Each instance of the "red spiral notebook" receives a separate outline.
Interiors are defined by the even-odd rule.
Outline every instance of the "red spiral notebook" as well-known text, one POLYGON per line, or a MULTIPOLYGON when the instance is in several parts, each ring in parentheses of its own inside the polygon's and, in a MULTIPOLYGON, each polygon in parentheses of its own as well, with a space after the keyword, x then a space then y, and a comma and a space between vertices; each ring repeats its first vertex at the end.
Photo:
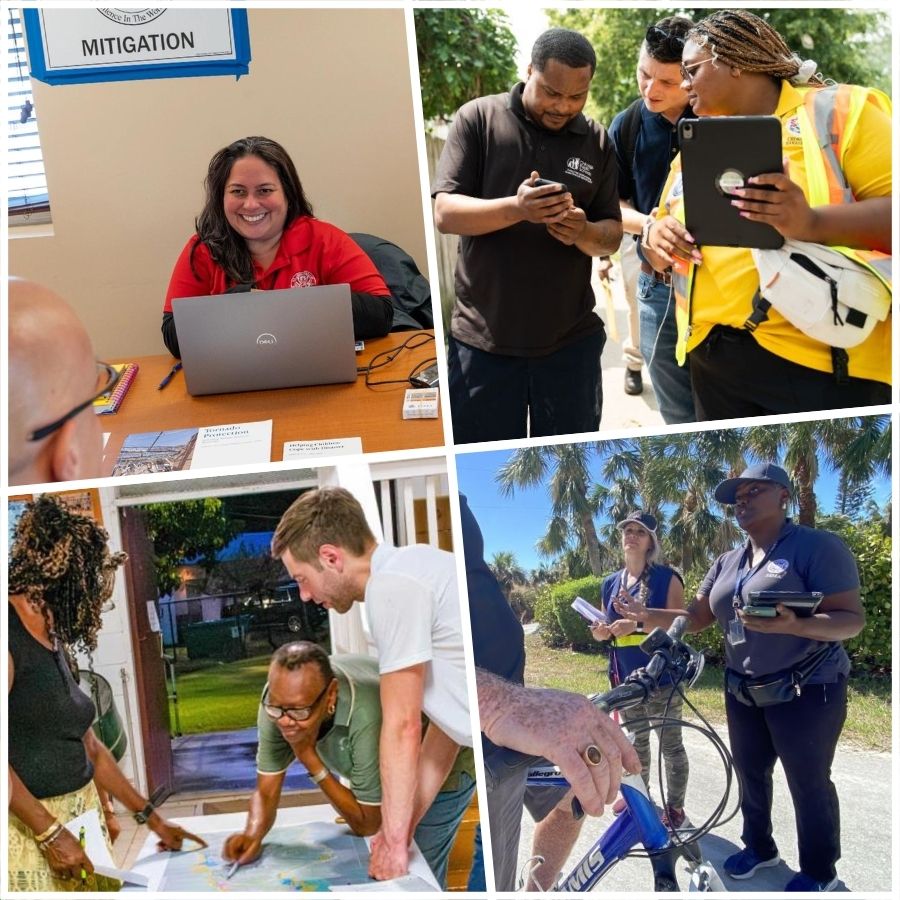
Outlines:
POLYGON ((134 363, 113 364, 116 370, 122 372, 121 377, 111 391, 94 401, 94 411, 99 415, 117 412, 125 395, 130 387, 138 371, 138 364, 134 363))

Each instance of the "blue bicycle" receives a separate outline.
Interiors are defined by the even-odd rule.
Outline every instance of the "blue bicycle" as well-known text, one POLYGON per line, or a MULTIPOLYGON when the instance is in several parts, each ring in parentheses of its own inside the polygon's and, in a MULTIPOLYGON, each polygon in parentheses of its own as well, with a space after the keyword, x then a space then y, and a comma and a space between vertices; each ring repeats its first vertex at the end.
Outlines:
MULTIPOLYGON (((678 857, 684 857, 690 874, 692 890, 706 892, 726 890, 713 866, 702 859, 698 842, 700 838, 735 815, 740 803, 740 787, 734 776, 733 762, 727 746, 686 697, 685 702, 703 725, 663 716, 637 725, 649 731, 675 724, 699 731, 714 744, 725 770, 725 787, 722 798, 707 820, 698 827, 672 829, 666 826, 650 798, 640 775, 623 775, 621 786, 625 809, 567 875, 563 874, 551 890, 562 892, 583 892, 592 890, 614 865, 628 856, 642 856, 649 859, 654 875, 654 892, 679 891, 675 868, 678 857), (737 793, 737 802, 729 814, 728 807, 733 787, 737 793)), ((668 632, 658 627, 640 645, 650 657, 647 666, 634 672, 612 690, 589 698, 604 712, 631 708, 642 703, 657 689, 663 676, 670 675, 673 695, 676 691, 684 696, 684 690, 696 682, 703 669, 704 656, 680 640, 689 620, 684 616, 675 619, 668 632)), ((529 767, 528 780, 529 785, 569 786, 556 767, 544 764, 529 767)), ((577 818, 584 814, 575 799, 572 807, 577 818)), ((660 760, 659 777, 662 787, 662 764, 660 760)))

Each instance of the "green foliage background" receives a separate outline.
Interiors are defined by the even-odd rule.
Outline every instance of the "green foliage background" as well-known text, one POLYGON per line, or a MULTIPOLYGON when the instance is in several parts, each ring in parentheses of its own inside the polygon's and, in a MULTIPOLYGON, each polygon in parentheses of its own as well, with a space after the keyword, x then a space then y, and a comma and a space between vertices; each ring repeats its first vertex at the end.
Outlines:
MULTIPOLYGON (((891 541, 881 522, 855 523, 841 516, 828 516, 821 519, 817 525, 838 535, 846 542, 856 560, 860 575, 862 603, 866 614, 866 625, 860 635, 844 643, 855 669, 875 672, 890 670, 892 637, 891 622, 891 541)), ((592 652, 602 652, 603 645, 593 640, 584 619, 570 607, 574 597, 580 596, 599 607, 602 578, 590 576, 559 583, 542 589, 535 604, 535 618, 541 624, 540 634, 545 645, 592 652)), ((708 660, 723 663, 725 656, 724 634, 720 628, 712 626, 702 632, 690 635, 687 641, 696 648, 705 650, 708 660)), ((687 573, 685 580, 685 598, 693 598, 707 570, 696 569, 687 573)))
MULTIPOLYGON (((449 120, 461 105, 472 98, 505 91, 516 81, 516 39, 502 10, 454 8, 450 9, 416 9, 414 13, 424 117, 428 120, 449 120)), ((869 85, 891 92, 891 42, 889 13, 882 10, 851 10, 835 7, 803 9, 789 8, 753 9, 769 21, 785 38, 789 46, 799 54, 816 60, 821 74, 836 81, 869 85)), ((697 21, 715 10, 709 8, 673 7, 653 9, 639 8, 609 9, 595 8, 547 11, 549 24, 571 28, 585 34, 597 52, 598 66, 585 112, 605 125, 636 96, 635 67, 639 48, 648 25, 668 15, 685 15, 697 21)))
MULTIPOLYGON (((766 19, 785 39, 790 48, 805 58, 816 59, 821 74, 836 81, 878 87, 890 93, 891 85, 889 13, 882 11, 849 10, 835 7, 806 9, 753 9, 754 13, 766 19)), ((547 11, 550 24, 578 30, 590 40, 597 54, 598 64, 586 113, 606 125, 637 96, 635 67, 641 42, 648 25, 668 15, 683 15, 697 22, 716 10, 708 8, 673 7, 654 9, 584 9, 547 11)))
POLYGON ((461 105, 471 99, 508 90, 516 80, 516 39, 509 27, 507 16, 501 10, 461 9, 416 9, 414 15, 424 120, 449 119, 461 105))

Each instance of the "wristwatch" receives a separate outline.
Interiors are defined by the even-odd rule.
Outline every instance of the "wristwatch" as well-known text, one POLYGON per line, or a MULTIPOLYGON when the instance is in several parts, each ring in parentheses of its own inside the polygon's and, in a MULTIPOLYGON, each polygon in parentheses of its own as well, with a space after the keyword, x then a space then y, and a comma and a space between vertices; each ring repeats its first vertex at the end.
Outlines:
POLYGON ((149 801, 143 808, 143 809, 133 814, 133 819, 140 825, 146 824, 150 817, 155 811, 154 805, 149 801))
POLYGON ((655 219, 651 216, 647 216, 643 224, 640 235, 640 242, 642 247, 652 250, 648 243, 650 229, 655 221, 655 219))
POLYGON ((637 621, 635 629, 636 633, 644 634, 644 621, 637 621))

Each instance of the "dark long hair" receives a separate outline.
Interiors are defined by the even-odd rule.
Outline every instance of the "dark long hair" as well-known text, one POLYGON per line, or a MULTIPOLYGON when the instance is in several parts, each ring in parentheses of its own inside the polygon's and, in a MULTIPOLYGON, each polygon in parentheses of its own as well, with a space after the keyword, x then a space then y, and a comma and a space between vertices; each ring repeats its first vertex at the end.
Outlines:
POLYGON ((205 182, 205 201, 203 209, 195 222, 197 240, 191 251, 192 269, 194 252, 200 242, 207 246, 215 263, 224 269, 227 277, 233 284, 250 284, 254 281, 252 259, 245 240, 228 224, 224 211, 224 190, 235 161, 248 156, 256 156, 275 170, 287 201, 285 228, 301 215, 313 216, 313 210, 305 194, 293 162, 283 147, 273 140, 260 136, 249 136, 235 141, 215 154, 210 161, 205 182))
POLYGON ((60 639, 69 654, 76 649, 90 653, 96 649, 102 608, 111 595, 115 571, 127 559, 124 553, 109 553, 107 532, 90 517, 72 511, 59 499, 51 495, 44 495, 27 504, 17 524, 9 557, 9 594, 23 594, 32 606, 43 614, 49 636, 60 639))

